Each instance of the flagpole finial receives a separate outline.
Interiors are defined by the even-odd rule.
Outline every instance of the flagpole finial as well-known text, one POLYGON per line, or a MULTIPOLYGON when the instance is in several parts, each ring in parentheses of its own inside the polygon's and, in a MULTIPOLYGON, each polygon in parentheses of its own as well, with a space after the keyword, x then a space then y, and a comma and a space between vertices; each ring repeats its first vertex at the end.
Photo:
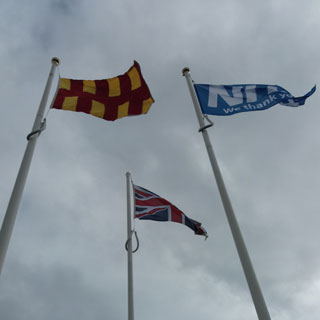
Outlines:
POLYGON ((189 67, 184 67, 182 70, 182 74, 184 77, 185 73, 189 73, 190 71, 189 67))
POLYGON ((55 57, 54 56, 51 60, 51 62, 56 64, 57 66, 61 63, 60 62, 59 58, 55 57))

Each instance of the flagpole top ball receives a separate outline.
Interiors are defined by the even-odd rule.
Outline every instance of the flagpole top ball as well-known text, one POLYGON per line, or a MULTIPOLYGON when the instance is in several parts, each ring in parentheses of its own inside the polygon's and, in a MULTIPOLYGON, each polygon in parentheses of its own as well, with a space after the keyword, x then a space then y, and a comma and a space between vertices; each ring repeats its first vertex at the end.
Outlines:
POLYGON ((60 62, 59 58, 55 57, 53 57, 51 61, 51 62, 56 64, 57 66, 61 63, 60 62))
POLYGON ((189 67, 186 67, 182 69, 182 72, 183 76, 186 74, 184 73, 189 73, 190 71, 189 67))

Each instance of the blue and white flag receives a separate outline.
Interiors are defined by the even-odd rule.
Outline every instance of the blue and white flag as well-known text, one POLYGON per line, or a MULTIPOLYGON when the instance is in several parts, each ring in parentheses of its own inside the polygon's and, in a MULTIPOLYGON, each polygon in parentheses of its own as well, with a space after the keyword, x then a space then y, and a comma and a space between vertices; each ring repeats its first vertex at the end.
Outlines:
POLYGON ((288 91, 281 87, 276 85, 247 84, 241 85, 217 85, 195 84, 194 87, 203 113, 213 115, 230 115, 242 112, 254 111, 267 109, 277 104, 293 107, 297 107, 304 104, 306 99, 314 93, 316 89, 315 85, 308 93, 301 97, 293 97, 288 91))

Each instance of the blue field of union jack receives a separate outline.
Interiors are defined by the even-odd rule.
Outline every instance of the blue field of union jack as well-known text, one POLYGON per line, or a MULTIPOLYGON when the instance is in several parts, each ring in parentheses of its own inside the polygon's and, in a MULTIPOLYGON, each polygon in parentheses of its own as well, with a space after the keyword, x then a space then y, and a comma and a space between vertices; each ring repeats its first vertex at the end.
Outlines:
POLYGON ((207 234, 206 230, 202 227, 200 222, 194 220, 189 218, 181 211, 175 206, 168 201, 156 194, 144 188, 134 185, 133 185, 135 196, 135 218, 142 220, 169 221, 180 223, 185 225, 192 229, 196 234, 205 236, 207 239, 207 234))

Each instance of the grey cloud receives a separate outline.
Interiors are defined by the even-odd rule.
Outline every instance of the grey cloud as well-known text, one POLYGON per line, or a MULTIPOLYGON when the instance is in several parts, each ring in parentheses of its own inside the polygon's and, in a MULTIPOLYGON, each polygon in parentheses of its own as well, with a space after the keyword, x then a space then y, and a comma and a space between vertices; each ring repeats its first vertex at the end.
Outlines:
MULTIPOLYGON (((0 302, 2 319, 85 319, 124 318, 127 314, 126 269, 126 196, 125 173, 130 170, 134 182, 159 194, 175 204, 189 216, 203 223, 209 234, 208 241, 196 236, 186 227, 175 223, 135 222, 140 241, 140 249, 134 256, 135 308, 136 318, 257 319, 228 225, 194 113, 188 90, 180 69, 189 65, 194 80, 199 83, 262 83, 279 84, 296 95, 303 95, 318 81, 316 59, 320 47, 313 37, 319 27, 317 17, 318 3, 310 0, 307 4, 279 1, 259 2, 250 0, 241 2, 204 1, 200 4, 189 1, 173 1, 166 3, 103 1, 83 2, 31 1, 26 5, 13 1, 1 5, 2 44, 0 49, 2 73, 0 91, 2 98, 0 124, 0 143, 2 150, 0 172, 0 216, 3 217, 36 110, 38 106, 53 56, 61 58, 60 75, 77 79, 98 79, 115 76, 126 71, 135 59, 139 62, 155 101, 147 115, 108 122, 83 114, 53 110, 47 115, 47 129, 39 138, 1 279, 0 302)), ((208 131, 272 318, 277 320, 298 319, 314 319, 319 309, 314 297, 319 295, 319 260, 317 256, 318 230, 318 178, 319 148, 317 106, 319 98, 316 92, 303 107, 295 108, 276 106, 266 111, 241 114, 230 117, 212 117, 215 125, 208 131)), ((57 77, 50 96, 51 100, 57 82, 57 77)))

